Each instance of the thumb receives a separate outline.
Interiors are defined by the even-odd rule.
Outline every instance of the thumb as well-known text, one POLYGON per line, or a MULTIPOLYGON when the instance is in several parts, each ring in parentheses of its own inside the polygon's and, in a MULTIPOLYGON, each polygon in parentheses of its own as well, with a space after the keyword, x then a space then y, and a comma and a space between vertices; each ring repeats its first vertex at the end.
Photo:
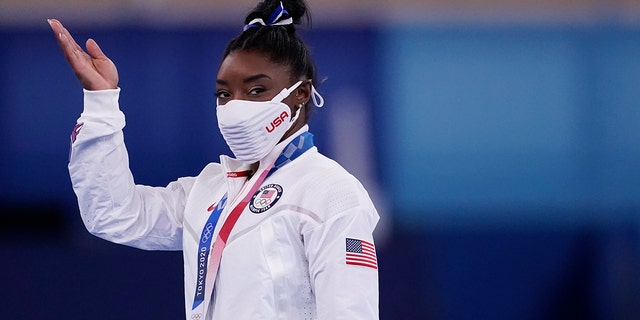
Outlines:
POLYGON ((107 60, 108 58, 103 52, 95 40, 89 38, 86 42, 86 47, 87 51, 91 56, 92 58, 97 59, 103 59, 107 60))

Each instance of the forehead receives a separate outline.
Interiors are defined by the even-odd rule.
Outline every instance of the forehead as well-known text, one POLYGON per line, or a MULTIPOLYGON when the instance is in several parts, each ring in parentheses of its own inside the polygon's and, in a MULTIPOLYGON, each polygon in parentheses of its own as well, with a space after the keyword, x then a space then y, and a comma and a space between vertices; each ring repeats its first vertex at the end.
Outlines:
POLYGON ((236 51, 231 53, 222 61, 217 76, 219 80, 232 81, 236 78, 240 79, 252 76, 258 74, 266 74, 274 80, 288 80, 290 77, 289 67, 272 62, 266 55, 256 52, 236 51))

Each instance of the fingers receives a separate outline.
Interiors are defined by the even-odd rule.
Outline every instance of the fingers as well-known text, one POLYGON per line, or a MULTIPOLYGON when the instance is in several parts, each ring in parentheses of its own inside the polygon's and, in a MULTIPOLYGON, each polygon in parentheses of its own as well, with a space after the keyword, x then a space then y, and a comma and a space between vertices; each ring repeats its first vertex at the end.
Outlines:
POLYGON ((86 47, 88 52, 91 56, 91 57, 95 59, 108 60, 108 58, 101 49, 95 40, 91 39, 88 39, 86 43, 86 47))
POLYGON ((62 31, 62 24, 56 19, 47 19, 48 22, 50 26, 56 35, 59 35, 62 31))
POLYGON ((68 39, 70 38, 70 34, 68 32, 64 27, 58 20, 54 19, 48 19, 48 21, 54 33, 59 44, 64 51, 68 51, 66 49, 72 48, 72 46, 69 46, 69 42, 68 39))
POLYGON ((106 56, 99 46, 96 41, 92 39, 88 39, 86 43, 87 52, 88 51, 92 58, 92 62, 95 69, 103 78, 108 86, 109 89, 113 89, 117 88, 118 79, 118 75, 117 70, 114 63, 106 56))
POLYGON ((53 31, 56 36, 57 41, 69 63, 73 64, 79 60, 83 59, 84 52, 81 47, 77 44, 69 32, 58 20, 54 19, 48 19, 49 23, 53 31))

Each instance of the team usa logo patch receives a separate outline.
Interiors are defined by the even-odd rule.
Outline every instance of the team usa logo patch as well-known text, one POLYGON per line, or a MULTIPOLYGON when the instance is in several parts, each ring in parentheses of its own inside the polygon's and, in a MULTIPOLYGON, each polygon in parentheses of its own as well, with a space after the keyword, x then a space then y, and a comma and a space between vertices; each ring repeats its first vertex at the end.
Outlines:
POLYGON ((283 192, 283 190, 281 186, 277 184, 268 184, 268 185, 261 187, 253 196, 250 202, 249 209, 254 213, 259 214, 264 212, 272 207, 280 198, 283 192))
POLYGON ((71 143, 74 143, 76 140, 77 136, 80 132, 84 124, 85 123, 77 123, 74 127, 71 134, 71 143))

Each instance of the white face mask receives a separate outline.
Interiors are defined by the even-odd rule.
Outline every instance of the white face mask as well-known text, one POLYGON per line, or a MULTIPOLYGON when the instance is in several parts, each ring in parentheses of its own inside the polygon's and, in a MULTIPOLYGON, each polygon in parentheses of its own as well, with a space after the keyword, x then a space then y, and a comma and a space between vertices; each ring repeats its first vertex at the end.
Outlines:
POLYGON ((271 151, 297 119, 299 111, 292 119, 290 107, 282 101, 303 82, 299 81, 289 88, 284 89, 270 101, 259 101, 232 100, 223 105, 218 104, 217 109, 218 126, 223 137, 237 159, 247 163, 253 163, 262 159, 271 151))

